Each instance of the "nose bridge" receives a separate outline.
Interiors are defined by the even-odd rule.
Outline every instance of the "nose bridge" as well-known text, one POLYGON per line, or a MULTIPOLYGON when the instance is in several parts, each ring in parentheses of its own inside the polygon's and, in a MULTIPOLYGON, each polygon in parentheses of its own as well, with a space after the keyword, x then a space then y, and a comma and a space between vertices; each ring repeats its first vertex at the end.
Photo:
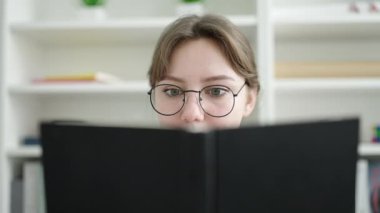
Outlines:
POLYGON ((200 91, 194 90, 187 90, 183 91, 185 94, 188 93, 193 93, 200 94, 200 91))
POLYGON ((203 120, 204 116, 204 114, 199 102, 199 91, 191 90, 187 90, 183 92, 185 93, 185 99, 184 108, 182 109, 182 113, 181 118, 186 121, 188 122, 199 121, 203 120))
POLYGON ((185 97, 185 104, 187 103, 190 98, 190 97, 194 97, 198 105, 199 103, 199 99, 198 101, 199 97, 200 91, 192 90, 186 90, 184 91, 185 97))
POLYGON ((199 91, 191 90, 186 90, 185 92, 184 90, 185 96, 185 106, 189 101, 190 99, 194 99, 195 102, 198 106, 199 104, 199 91))

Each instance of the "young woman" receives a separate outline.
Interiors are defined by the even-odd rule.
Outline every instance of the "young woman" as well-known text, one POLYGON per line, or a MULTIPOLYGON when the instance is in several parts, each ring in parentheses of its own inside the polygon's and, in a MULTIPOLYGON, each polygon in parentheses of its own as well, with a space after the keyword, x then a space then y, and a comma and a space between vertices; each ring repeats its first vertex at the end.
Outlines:
POLYGON ((260 86, 252 49, 248 41, 235 25, 225 18, 217 15, 207 15, 203 16, 189 16, 180 18, 168 26, 160 37, 155 50, 151 66, 148 73, 151 89, 148 93, 153 107, 158 114, 158 120, 162 126, 178 128, 194 127, 205 128, 231 128, 240 126, 242 119, 248 116, 254 110, 260 86))

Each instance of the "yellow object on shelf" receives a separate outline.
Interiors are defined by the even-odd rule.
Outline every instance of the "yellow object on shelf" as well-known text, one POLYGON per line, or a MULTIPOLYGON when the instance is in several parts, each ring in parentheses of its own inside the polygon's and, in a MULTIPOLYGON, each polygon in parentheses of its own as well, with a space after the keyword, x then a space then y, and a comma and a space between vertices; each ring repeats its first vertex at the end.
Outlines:
POLYGON ((34 79, 33 82, 36 83, 45 83, 72 82, 95 82, 106 83, 121 82, 121 79, 111 74, 102 72, 83 72, 79 73, 61 74, 57 74, 47 75, 41 78, 34 79))

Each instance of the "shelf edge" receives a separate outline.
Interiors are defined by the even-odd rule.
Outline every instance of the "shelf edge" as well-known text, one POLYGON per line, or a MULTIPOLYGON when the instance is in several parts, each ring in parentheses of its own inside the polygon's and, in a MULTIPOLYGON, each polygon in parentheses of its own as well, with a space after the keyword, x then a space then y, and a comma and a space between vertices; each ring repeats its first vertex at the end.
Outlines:
POLYGON ((24 147, 11 149, 6 152, 8 153, 6 153, 9 158, 38 158, 42 156, 42 151, 40 147, 38 146, 35 146, 31 147, 24 147))
MULTIPOLYGON (((42 151, 40 147, 38 146, 34 146, 36 147, 22 147, 11 149, 7 151, 7 156, 11 158, 37 158, 42 156, 42 151)), ((379 156, 380 158, 380 144, 370 144, 366 143, 364 144, 360 144, 358 148, 358 152, 359 156, 364 157, 375 156, 379 156)))

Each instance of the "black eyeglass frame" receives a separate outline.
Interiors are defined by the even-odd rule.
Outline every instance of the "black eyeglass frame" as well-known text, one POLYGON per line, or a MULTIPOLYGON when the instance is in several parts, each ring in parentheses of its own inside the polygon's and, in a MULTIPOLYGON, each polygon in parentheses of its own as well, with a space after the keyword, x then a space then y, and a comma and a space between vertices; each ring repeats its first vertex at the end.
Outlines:
POLYGON ((147 93, 150 97, 150 102, 153 109, 159 114, 165 116, 172 116, 180 112, 183 108, 185 104, 186 97, 186 93, 191 92, 199 93, 198 94, 198 102, 201 107, 203 111, 203 112, 212 117, 217 117, 219 118, 224 117, 228 115, 233 111, 235 104, 235 99, 239 94, 247 83, 246 80, 244 83, 238 91, 239 92, 235 93, 228 87, 224 85, 210 85, 205 87, 200 90, 184 90, 178 86, 177 85, 169 84, 161 84, 157 85, 150 89, 147 93), (224 115, 218 116, 213 115, 207 112, 203 107, 201 101, 202 101, 201 94, 205 89, 212 87, 219 87, 217 86, 227 88, 233 95, 233 104, 230 111, 224 115), (154 106, 152 98, 152 92, 156 87, 161 86, 166 86, 172 86, 177 88, 182 91, 183 99, 183 103, 179 110, 174 113, 168 114, 162 113, 157 110, 154 106))

